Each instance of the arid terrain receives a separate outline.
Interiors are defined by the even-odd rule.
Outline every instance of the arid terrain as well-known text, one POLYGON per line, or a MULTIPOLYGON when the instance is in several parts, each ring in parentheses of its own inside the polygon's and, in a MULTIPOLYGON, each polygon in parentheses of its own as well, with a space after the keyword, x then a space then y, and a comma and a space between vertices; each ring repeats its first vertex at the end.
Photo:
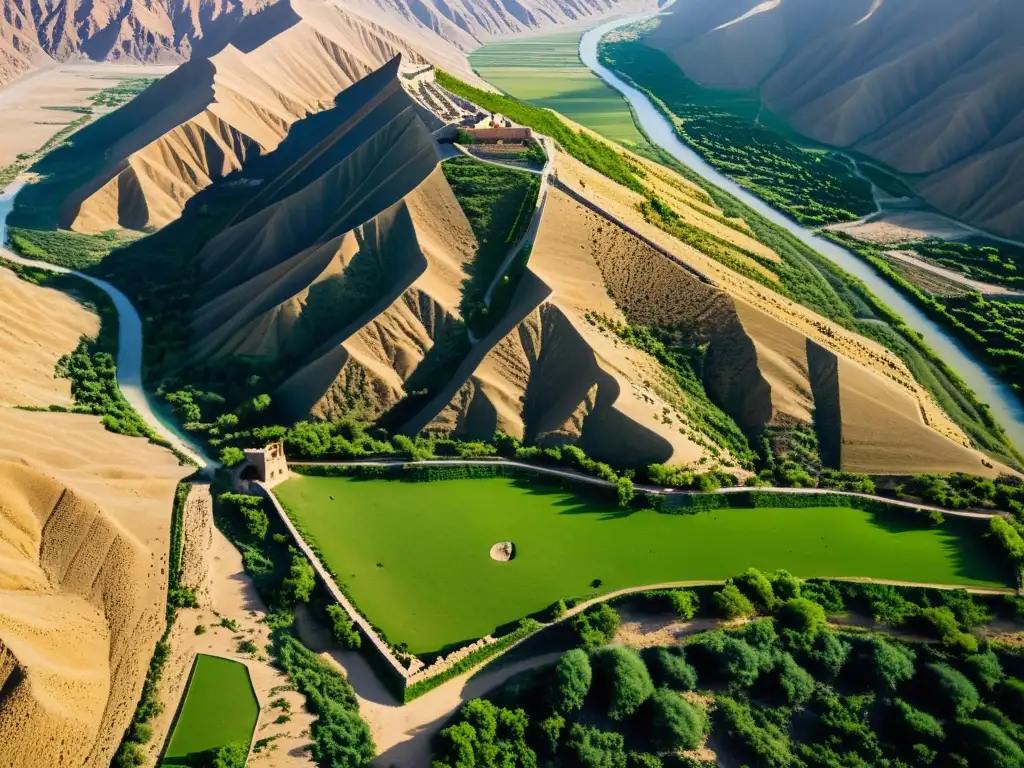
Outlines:
POLYGON ((1024 26, 1024 8, 1011 0, 982 0, 967 4, 952 0, 858 0, 844 3, 806 2, 799 0, 704 0, 679 4, 646 41, 668 53, 692 80, 716 89, 759 89, 764 104, 802 133, 829 144, 859 151, 908 175, 915 190, 937 209, 999 235, 1024 235, 1024 197, 1020 172, 1024 149, 1024 106, 1018 85, 1023 74, 1019 43, 1024 26))
POLYGON ((15 335, 5 342, 5 360, 25 362, 18 372, 18 388, 5 394, 0 413, 0 475, 0 674, 4 695, 0 703, 0 741, 10 765, 108 763, 135 708, 152 650, 163 628, 170 505, 178 479, 189 472, 169 453, 140 439, 111 434, 93 416, 16 410, 11 405, 67 402, 66 383, 53 381, 52 362, 75 347, 79 333, 95 333, 97 319, 60 294, 24 283, 17 285, 19 305, 45 312, 33 334, 15 335))

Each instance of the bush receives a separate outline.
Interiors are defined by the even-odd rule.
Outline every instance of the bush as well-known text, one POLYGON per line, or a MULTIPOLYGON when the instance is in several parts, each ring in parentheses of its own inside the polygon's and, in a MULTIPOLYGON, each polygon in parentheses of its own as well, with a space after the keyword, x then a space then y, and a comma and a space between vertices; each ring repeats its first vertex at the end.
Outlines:
POLYGON ((668 593, 668 597, 671 602, 673 607, 677 614, 681 619, 688 620, 692 619, 696 614, 699 607, 699 597, 695 592, 688 590, 673 590, 668 593))
POLYGON ((712 597, 712 601, 717 614, 727 619, 734 619, 753 615, 755 611, 753 604, 734 584, 726 584, 723 588, 715 592, 712 597))
POLYGON ((809 700, 814 690, 815 683, 814 679, 804 668, 797 664, 790 654, 783 653, 775 670, 776 678, 776 684, 788 706, 801 706, 809 700))
POLYGON ((817 603, 804 598, 791 598, 781 605, 777 614, 780 625, 790 632, 799 635, 809 643, 816 637, 818 633, 827 627, 827 623, 824 609, 817 603))
POLYGON ((845 606, 842 594, 838 587, 831 581, 819 581, 811 580, 802 583, 800 596, 818 603, 825 611, 827 615, 836 615, 845 611, 845 606))
POLYGON ((236 742, 232 742, 217 749, 213 756, 211 768, 244 768, 248 754, 248 746, 236 742))
POLYGON ((336 641, 346 648, 352 650, 360 649, 362 642, 361 635, 342 606, 335 604, 327 605, 326 612, 330 623, 332 635, 336 641))
POLYGON ((775 598, 771 583, 767 577, 757 569, 751 568, 730 580, 752 603, 767 610, 773 607, 775 598))
POLYGON ((946 646, 968 653, 975 653, 978 648, 978 640, 969 633, 961 632, 956 618, 951 609, 944 606, 939 607, 920 609, 917 618, 917 622, 923 625, 929 633, 940 640, 946 646))
POLYGON ((818 633, 810 647, 803 652, 802 657, 807 665, 815 672, 817 677, 827 679, 833 679, 837 677, 849 657, 851 649, 850 644, 840 639, 832 632, 827 629, 818 633))
POLYGON ((926 664, 926 686, 931 694, 930 700, 941 714, 952 717, 963 718, 973 713, 980 703, 980 696, 974 684, 964 675, 946 664, 937 662, 926 664))
POLYGON ((801 581, 787 571, 781 569, 771 574, 769 578, 772 590, 776 598, 782 600, 789 600, 795 598, 800 597, 801 581))
POLYGON ((593 727, 577 724, 571 727, 566 743, 566 751, 573 757, 572 764, 581 768, 626 768, 626 758, 623 735, 617 733, 602 731, 593 727))
POLYGON ((308 602, 316 583, 315 572, 312 566, 301 552, 292 548, 292 560, 288 575, 283 581, 281 587, 281 600, 287 604, 294 605, 300 602, 308 602))
POLYGON ((770 665, 770 656, 760 652, 745 641, 720 631, 706 633, 693 638, 686 647, 687 656, 697 667, 702 679, 706 676, 723 682, 743 687, 751 687, 756 681, 761 672, 770 665))
POLYGON ((592 671, 589 657, 583 650, 573 649, 564 653, 555 667, 553 675, 553 683, 550 696, 552 706, 556 711, 568 713, 581 709, 592 684, 592 671))
POLYGON ((914 744, 925 742, 930 743, 941 741, 946 737, 941 725, 933 716, 914 707, 902 700, 896 698, 887 718, 887 725, 894 741, 901 743, 908 747, 914 744))
POLYGON ((643 661, 635 651, 620 647, 612 647, 601 650, 595 658, 597 665, 597 677, 603 697, 607 703, 609 716, 615 720, 621 720, 636 711, 654 692, 654 686, 649 673, 643 661))
POLYGON ((245 460, 245 455, 242 449, 233 446, 229 446, 222 449, 219 454, 219 459, 220 463, 227 467, 233 467, 241 463, 245 460))
POLYGON ((616 482, 617 497, 619 506, 625 508, 629 507, 636 495, 635 488, 632 480, 628 477, 622 476, 616 482))
POLYGON ((988 650, 984 652, 968 656, 964 661, 965 670, 968 677, 973 681, 976 686, 989 692, 993 692, 1005 676, 1004 672, 998 658, 994 652, 988 650))
POLYGON ((645 720, 651 734, 651 742, 659 752, 675 752, 695 749, 699 746, 708 727, 708 721, 705 712, 684 699, 677 693, 667 688, 661 688, 653 693, 645 705, 645 720))
POLYGON ((902 645, 890 642, 880 637, 870 637, 865 642, 863 657, 865 670, 879 689, 886 693, 894 693, 900 684, 914 677, 916 655, 913 650, 902 645))
POLYGON ((1005 679, 1000 687, 1000 702, 1003 710, 1013 719, 1019 722, 1024 720, 1024 681, 1011 677, 1005 679))
POLYGON ((572 625, 578 636, 582 647, 589 649, 596 649, 608 642, 614 637, 620 622, 620 616, 606 603, 602 603, 597 606, 572 618, 572 625))
POLYGON ((649 655, 647 661, 650 673, 659 686, 666 686, 677 691, 684 691, 693 690, 696 686, 698 677, 695 668, 687 662, 681 649, 675 649, 660 647, 652 650, 649 655))
POLYGON ((1024 764, 1024 750, 996 724, 988 721, 978 720, 966 720, 958 722, 950 738, 956 745, 956 749, 966 757, 971 766, 984 766, 988 768, 1021 768, 1024 764))
POLYGON ((441 759, 434 762, 434 766, 454 766, 458 768, 488 768, 499 764, 533 766, 537 764, 536 755, 526 742, 526 732, 529 722, 525 712, 521 709, 512 710, 499 708, 486 699, 473 699, 465 704, 459 713, 457 722, 441 731, 439 738, 441 759))

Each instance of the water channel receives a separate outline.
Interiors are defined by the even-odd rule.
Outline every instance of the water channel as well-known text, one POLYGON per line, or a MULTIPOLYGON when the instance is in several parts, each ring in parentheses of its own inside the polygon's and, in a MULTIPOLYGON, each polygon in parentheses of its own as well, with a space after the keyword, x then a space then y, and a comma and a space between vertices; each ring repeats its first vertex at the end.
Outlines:
POLYGON ((614 29, 648 19, 650 14, 611 21, 588 31, 581 36, 579 53, 583 63, 599 77, 622 94, 631 105, 643 129, 651 140, 704 178, 730 193, 770 221, 784 228, 849 273, 863 281, 876 296, 902 317, 908 326, 919 333, 924 341, 971 387, 981 400, 989 405, 993 414, 1018 450, 1024 451, 1024 405, 1009 387, 978 362, 966 348, 892 286, 867 263, 849 251, 803 227, 712 167, 679 138, 673 126, 643 93, 625 82, 599 62, 597 51, 599 39, 614 29))

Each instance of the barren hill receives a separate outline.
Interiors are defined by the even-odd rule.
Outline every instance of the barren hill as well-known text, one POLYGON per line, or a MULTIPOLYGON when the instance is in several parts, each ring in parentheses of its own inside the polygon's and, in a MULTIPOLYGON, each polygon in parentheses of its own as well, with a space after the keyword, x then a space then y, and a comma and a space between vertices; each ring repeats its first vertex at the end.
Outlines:
MULTIPOLYGON (((0 0, 0 85, 35 67, 84 57, 96 61, 173 63, 213 54, 235 36, 248 17, 284 0, 159 0, 143 3, 126 0, 42 0, 28 4, 18 0, 0 0)), ((438 0, 362 0, 329 5, 357 23, 366 24, 404 38, 432 59, 453 60, 455 50, 471 50, 493 35, 527 31, 568 23, 578 23, 607 14, 657 7, 654 1, 642 0, 498 0, 486 3, 470 0, 449 3, 438 0)))
POLYGON ((1024 74, 1024 6, 1014 0, 855 0, 839 3, 822 0, 700 0, 679 5, 645 41, 666 51, 693 80, 710 87, 730 89, 759 88, 764 104, 802 133, 829 144, 855 149, 913 176, 912 185, 925 199, 943 211, 991 231, 1008 236, 1024 236, 1024 96, 1019 86, 1024 74))

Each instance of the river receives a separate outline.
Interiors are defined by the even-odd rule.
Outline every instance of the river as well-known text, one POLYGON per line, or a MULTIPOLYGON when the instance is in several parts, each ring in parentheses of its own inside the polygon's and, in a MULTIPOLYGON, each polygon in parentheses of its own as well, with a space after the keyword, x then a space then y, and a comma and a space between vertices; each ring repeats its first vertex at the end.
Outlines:
POLYGON ((111 299, 118 314, 119 328, 117 361, 117 383, 124 397, 156 434, 166 440, 177 450, 187 456, 203 469, 213 469, 217 464, 204 455, 198 445, 180 433, 170 421, 163 418, 153 406, 143 386, 142 379, 143 337, 141 320, 129 299, 118 289, 107 282, 73 270, 17 256, 4 248, 7 233, 6 220, 13 207, 14 199, 24 184, 16 182, 0 192, 0 255, 5 259, 59 274, 72 274, 93 284, 105 292, 111 299))
POLYGON ((582 62, 599 77, 622 94, 631 105, 643 129, 650 139, 704 178, 730 193, 769 220, 787 230, 847 272, 862 280, 876 296, 902 317, 908 326, 919 333, 924 341, 970 386, 982 401, 988 404, 995 418, 1004 428, 1017 450, 1024 451, 1024 405, 1007 384, 1003 383, 973 357, 969 351, 883 278, 867 263, 849 251, 801 226, 711 166, 679 138, 673 126, 644 94, 619 78, 599 63, 597 49, 599 39, 611 30, 650 18, 649 14, 611 21, 588 31, 581 37, 579 53, 582 62))

